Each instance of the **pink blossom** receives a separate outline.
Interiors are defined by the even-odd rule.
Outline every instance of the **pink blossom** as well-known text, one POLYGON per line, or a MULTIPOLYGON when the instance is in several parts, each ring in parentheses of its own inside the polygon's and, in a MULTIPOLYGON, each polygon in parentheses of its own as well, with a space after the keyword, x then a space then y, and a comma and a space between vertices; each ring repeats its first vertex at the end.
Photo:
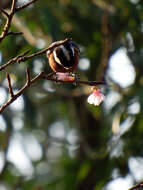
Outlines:
POLYGON ((65 73, 57 72, 55 76, 58 82, 59 81, 68 81, 66 82, 70 81, 68 82, 72 81, 71 82, 75 80, 75 75, 74 74, 70 75, 68 74, 70 73, 65 73))
POLYGON ((104 101, 105 97, 104 94, 101 93, 100 89, 97 89, 96 91, 96 89, 92 92, 93 93, 89 95, 87 101, 89 104, 94 104, 96 106, 100 105, 101 102, 104 101))

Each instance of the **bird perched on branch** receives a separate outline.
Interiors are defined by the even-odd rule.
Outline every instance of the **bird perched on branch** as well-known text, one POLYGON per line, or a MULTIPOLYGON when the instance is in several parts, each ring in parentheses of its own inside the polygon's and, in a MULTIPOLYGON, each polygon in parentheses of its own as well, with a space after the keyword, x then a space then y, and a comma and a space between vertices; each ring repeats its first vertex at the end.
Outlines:
MULTIPOLYGON (((70 73, 76 70, 76 68, 78 64, 80 52, 79 48, 75 42, 71 41, 67 41, 62 45, 60 45, 52 49, 47 51, 47 55, 49 62, 50 67, 51 67, 54 72, 68 73, 68 72, 70 73)), ((52 47, 52 44, 51 45, 52 47)))

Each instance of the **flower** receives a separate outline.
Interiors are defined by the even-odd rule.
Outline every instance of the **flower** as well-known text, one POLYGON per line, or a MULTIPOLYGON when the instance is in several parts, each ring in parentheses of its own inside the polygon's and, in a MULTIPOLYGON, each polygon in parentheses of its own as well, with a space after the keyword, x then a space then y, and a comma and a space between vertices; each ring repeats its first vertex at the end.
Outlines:
POLYGON ((55 77, 57 81, 68 81, 66 82, 70 81, 69 82, 75 81, 75 75, 74 74, 70 75, 68 74, 70 73, 66 73, 56 72, 56 73, 55 77))
POLYGON ((95 106, 99 106, 102 101, 104 101, 105 97, 104 94, 101 93, 100 89, 94 89, 94 92, 93 90, 92 94, 89 95, 87 99, 87 102, 90 104, 94 104, 95 106))

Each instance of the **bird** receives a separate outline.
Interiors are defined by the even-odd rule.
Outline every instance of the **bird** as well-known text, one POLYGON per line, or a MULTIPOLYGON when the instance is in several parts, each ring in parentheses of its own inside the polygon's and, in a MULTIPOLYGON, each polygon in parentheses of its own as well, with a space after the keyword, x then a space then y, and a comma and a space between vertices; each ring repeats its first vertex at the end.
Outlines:
MULTIPOLYGON (((52 49, 47 51, 46 54, 48 58, 49 62, 49 64, 51 68, 54 72, 69 73, 73 73, 76 69, 79 61, 80 51, 80 50, 77 44, 73 41, 67 41, 67 42, 52 49)), ((52 44, 51 45, 52 47, 52 44)))

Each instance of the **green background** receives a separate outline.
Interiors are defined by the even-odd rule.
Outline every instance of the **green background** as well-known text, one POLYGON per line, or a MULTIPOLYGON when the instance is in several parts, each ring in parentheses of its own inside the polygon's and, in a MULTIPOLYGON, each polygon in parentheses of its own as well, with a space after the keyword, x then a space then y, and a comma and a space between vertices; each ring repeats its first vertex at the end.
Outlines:
MULTIPOLYGON (((142 76, 143 72, 142 60, 143 56, 143 1, 117 0, 40 0, 31 6, 17 13, 12 23, 11 30, 18 31, 22 31, 25 35, 13 36, 9 36, 5 38, 0 46, 1 58, 1 64, 5 63, 11 58, 29 49, 31 50, 29 54, 49 46, 51 42, 64 39, 68 37, 72 37, 74 41, 78 43, 81 50, 81 58, 87 58, 90 63, 90 67, 86 70, 78 69, 77 72, 78 77, 83 80, 101 80, 106 79, 107 83, 102 89, 106 97, 110 98, 109 93, 116 92, 121 98, 112 106, 103 104, 97 107, 87 104, 87 97, 91 88, 87 86, 54 83, 49 81, 40 80, 26 91, 18 102, 18 107, 10 106, 4 110, 1 116, 0 147, 1 158, 4 158, 3 165, 0 175, 0 183, 1 187, 12 190, 44 190, 48 189, 57 190, 94 190, 109 189, 109 183, 119 179, 127 181, 127 176, 130 176, 131 182, 129 186, 140 181, 143 177, 143 173, 136 177, 138 170, 143 164, 143 100, 143 80, 142 76), (133 65, 136 73, 136 77, 134 83, 128 87, 124 88, 110 77, 107 75, 109 58, 117 50, 122 47, 126 48, 128 57, 133 65), (10 159, 10 152, 14 140, 20 143, 22 154, 17 150, 16 145, 13 146, 13 154, 15 162, 10 159), (129 107, 136 102, 140 109, 135 113, 129 112, 129 107), (126 37, 129 33, 133 42, 133 50, 131 50, 131 41, 126 37), (131 160, 135 162, 135 173, 131 168, 131 160), (118 131, 114 131, 113 124, 116 119, 118 131), (27 158, 30 165, 28 170, 23 154, 27 158), (132 120, 131 121, 128 128, 124 124, 128 119, 132 120), (17 18, 22 25, 17 27, 17 18)), ((40 71, 51 72, 45 54, 25 62, 20 64, 16 63, 10 66, 0 73, 0 88, 4 90, 8 93, 5 76, 6 72, 9 72, 13 81, 13 89, 17 90, 25 84, 25 69, 27 65, 30 71, 31 77, 40 71)), ((0 15, 1 29, 6 20, 0 15)), ((117 190, 122 189, 123 181, 121 181, 120 185, 113 189, 117 190)), ((123 73, 119 73, 121 77, 123 73)))

